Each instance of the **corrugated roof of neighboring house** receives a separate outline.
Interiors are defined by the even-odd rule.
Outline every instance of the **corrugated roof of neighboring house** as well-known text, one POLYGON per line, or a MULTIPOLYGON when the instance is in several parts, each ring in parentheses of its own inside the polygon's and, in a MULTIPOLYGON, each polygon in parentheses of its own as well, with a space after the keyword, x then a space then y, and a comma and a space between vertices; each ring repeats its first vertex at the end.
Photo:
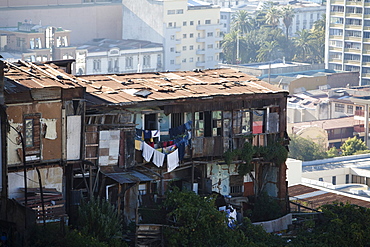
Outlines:
POLYGON ((356 125, 360 125, 364 123, 364 121, 362 120, 358 120, 353 116, 349 117, 345 117, 332 119, 322 120, 307 122, 295 123, 293 124, 295 129, 310 127, 312 127, 316 126, 322 128, 326 130, 331 129, 343 128, 348 127, 352 127, 356 125))
POLYGON ((358 196, 343 192, 332 190, 311 185, 303 184, 299 184, 288 187, 288 193, 290 200, 294 200, 299 199, 309 202, 309 206, 315 208, 315 209, 325 204, 330 204, 334 202, 340 202, 354 204, 364 207, 370 208, 370 198, 358 196))

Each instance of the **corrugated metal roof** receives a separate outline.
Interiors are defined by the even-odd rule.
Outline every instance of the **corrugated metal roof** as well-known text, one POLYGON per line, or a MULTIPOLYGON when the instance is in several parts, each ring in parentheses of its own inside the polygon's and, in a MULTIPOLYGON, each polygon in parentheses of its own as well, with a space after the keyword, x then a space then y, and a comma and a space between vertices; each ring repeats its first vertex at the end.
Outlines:
POLYGON ((116 181, 121 184, 125 184, 125 183, 129 184, 139 182, 151 181, 154 179, 142 173, 134 170, 129 171, 115 172, 111 172, 102 170, 101 172, 106 176, 116 181))
POLYGON ((221 69, 169 72, 122 74, 74 76, 66 73, 56 65, 50 64, 37 64, 21 61, 15 64, 7 63, 8 69, 5 74, 6 79, 14 82, 12 90, 13 93, 17 91, 17 84, 20 92, 25 90, 21 85, 30 88, 57 87, 67 88, 82 87, 86 87, 86 92, 94 96, 89 98, 89 104, 96 105, 101 105, 103 100, 106 104, 132 104, 151 101, 209 97, 218 96, 228 96, 248 94, 265 94, 283 92, 288 93, 286 91, 246 74, 233 69, 225 68, 221 69), (146 94, 137 93, 141 91, 146 94))
POLYGON ((370 199, 364 196, 362 200, 360 196, 355 196, 350 194, 346 195, 346 193, 337 191, 330 191, 327 189, 322 189, 314 188, 310 186, 301 184, 298 184, 293 186, 288 187, 288 193, 289 197, 293 197, 297 198, 304 197, 304 200, 309 202, 316 208, 317 208, 325 204, 330 204, 334 202, 340 202, 354 204, 364 207, 370 208, 370 199))

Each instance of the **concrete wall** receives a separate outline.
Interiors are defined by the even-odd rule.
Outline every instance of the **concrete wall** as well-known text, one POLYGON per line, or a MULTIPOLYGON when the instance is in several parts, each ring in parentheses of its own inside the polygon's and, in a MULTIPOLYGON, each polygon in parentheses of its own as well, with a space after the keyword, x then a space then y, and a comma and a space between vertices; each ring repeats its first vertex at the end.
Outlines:
POLYGON ((302 161, 289 158, 288 158, 286 162, 287 168, 287 175, 288 187, 295 184, 301 183, 302 171, 302 161))
MULTIPOLYGON (((122 4, 117 3, 115 4, 83 4, 47 6, 41 6, 43 1, 39 0, 40 4, 40 7, 33 7, 31 8, 25 4, 28 7, 8 8, 0 8, 0 22, 2 27, 16 27, 18 22, 26 20, 45 25, 49 25, 66 29, 72 31, 70 43, 73 45, 83 43, 95 38, 102 38, 121 39, 122 35, 122 4)), ((8 1, 9 2, 14 2, 15 5, 16 0, 8 1)), ((25 2, 18 0, 19 4, 25 2)), ((27 1, 30 3, 33 1, 27 1)))

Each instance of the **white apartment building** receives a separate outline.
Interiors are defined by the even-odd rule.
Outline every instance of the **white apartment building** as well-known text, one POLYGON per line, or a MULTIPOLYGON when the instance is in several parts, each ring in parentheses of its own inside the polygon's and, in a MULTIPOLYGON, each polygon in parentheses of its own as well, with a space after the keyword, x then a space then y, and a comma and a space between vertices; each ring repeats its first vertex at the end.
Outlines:
POLYGON ((85 44, 80 46, 76 50, 76 58, 75 73, 79 75, 125 73, 148 72, 163 71, 163 48, 162 44, 139 40, 122 40, 100 39, 95 39, 85 44))
POLYGON ((123 2, 123 39, 133 39, 148 40, 158 43, 162 43, 164 52, 164 70, 192 70, 196 68, 204 69, 218 67, 219 59, 219 55, 222 50, 220 44, 222 39, 221 32, 222 25, 220 23, 220 7, 207 3, 196 0, 155 0, 151 1, 141 0, 127 0, 123 2))
POLYGON ((327 0, 326 25, 325 60, 325 67, 330 69, 346 71, 359 71, 360 75, 360 85, 370 85, 370 2, 366 0, 353 1, 353 0, 344 1, 340 0, 327 0))
MULTIPOLYGON (((326 6, 315 3, 309 2, 299 2, 292 5, 294 9, 294 14, 295 14, 291 25, 289 29, 289 36, 295 36, 296 32, 305 29, 309 30, 310 29, 311 29, 316 21, 322 19, 323 14, 324 15, 326 10, 326 6)), ((285 25, 284 27, 282 20, 281 23, 283 30, 285 30, 285 25)))

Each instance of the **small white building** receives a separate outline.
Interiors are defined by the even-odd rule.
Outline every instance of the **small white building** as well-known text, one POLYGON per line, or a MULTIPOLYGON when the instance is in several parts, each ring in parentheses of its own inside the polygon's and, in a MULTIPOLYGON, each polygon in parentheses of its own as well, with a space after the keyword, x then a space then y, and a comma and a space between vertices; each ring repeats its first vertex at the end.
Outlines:
POLYGON ((162 44, 139 40, 122 40, 100 39, 95 39, 78 47, 76 51, 76 58, 75 73, 79 75, 92 74, 102 74, 125 73, 148 72, 163 71, 163 48, 162 44))

